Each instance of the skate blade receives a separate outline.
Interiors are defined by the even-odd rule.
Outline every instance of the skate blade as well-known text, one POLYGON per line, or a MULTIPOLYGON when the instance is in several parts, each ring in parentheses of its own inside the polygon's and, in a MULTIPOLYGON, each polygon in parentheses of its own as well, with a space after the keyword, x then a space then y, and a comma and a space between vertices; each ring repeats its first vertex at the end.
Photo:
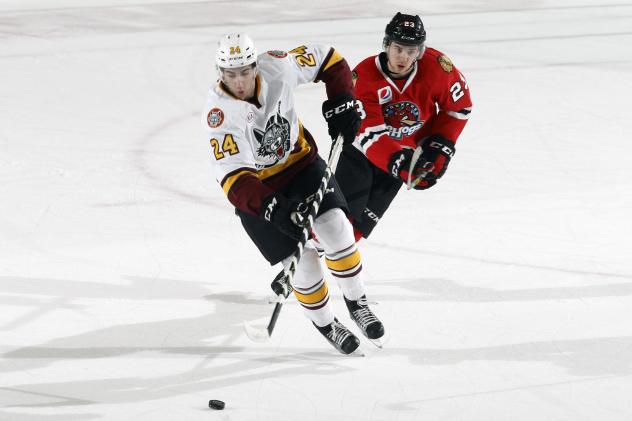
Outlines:
POLYGON ((364 357, 366 356, 360 346, 357 348, 352 352, 348 354, 342 354, 344 355, 354 357, 364 357))
POLYGON ((248 338, 254 342, 266 342, 271 338, 266 327, 260 327, 254 326, 244 320, 243 325, 246 334, 248 338))
POLYGON ((390 337, 386 331, 385 333, 382 337, 375 339, 371 339, 364 337, 367 339, 375 346, 380 349, 383 349, 383 347, 388 341, 390 337))
POLYGON ((381 338, 375 339, 371 339, 367 338, 373 345, 380 349, 382 349, 384 344, 383 337, 381 338))

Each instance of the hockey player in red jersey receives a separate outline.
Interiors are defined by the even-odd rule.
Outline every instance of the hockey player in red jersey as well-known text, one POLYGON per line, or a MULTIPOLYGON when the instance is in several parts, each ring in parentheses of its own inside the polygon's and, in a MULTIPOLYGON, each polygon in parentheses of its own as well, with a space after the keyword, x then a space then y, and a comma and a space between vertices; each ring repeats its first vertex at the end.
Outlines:
POLYGON ((339 162, 336 177, 349 206, 357 240, 368 237, 404 183, 417 190, 429 189, 443 176, 455 151, 455 144, 466 123, 472 108, 468 84, 462 74, 445 54, 425 46, 426 34, 420 16, 397 13, 386 27, 382 53, 365 59, 357 65, 353 72, 356 96, 363 121, 354 143, 345 146, 339 162))

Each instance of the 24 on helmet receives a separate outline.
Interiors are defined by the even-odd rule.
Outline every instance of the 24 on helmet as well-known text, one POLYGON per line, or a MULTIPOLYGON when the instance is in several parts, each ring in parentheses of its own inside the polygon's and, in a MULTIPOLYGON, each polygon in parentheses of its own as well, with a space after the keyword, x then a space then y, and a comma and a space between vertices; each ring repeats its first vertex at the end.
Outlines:
POLYGON ((256 64, 257 58, 257 52, 253 41, 246 33, 225 34, 220 40, 216 52, 215 62, 219 69, 237 68, 247 66, 252 64, 256 64))

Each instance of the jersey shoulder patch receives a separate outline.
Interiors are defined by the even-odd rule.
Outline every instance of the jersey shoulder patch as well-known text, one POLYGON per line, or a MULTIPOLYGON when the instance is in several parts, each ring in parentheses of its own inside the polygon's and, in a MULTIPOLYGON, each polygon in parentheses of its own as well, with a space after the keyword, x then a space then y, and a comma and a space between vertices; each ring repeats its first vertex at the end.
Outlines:
POLYGON ((354 69, 351 74, 352 78, 353 85, 355 86, 357 80, 359 76, 358 75, 357 71, 354 69))
POLYGON ((451 60, 445 55, 440 55, 437 59, 441 67, 446 73, 450 73, 454 70, 454 66, 451 60))
POLYGON ((287 57, 288 53, 284 51, 278 50, 269 50, 271 51, 267 51, 267 54, 273 57, 278 58, 283 58, 287 57))
POLYGON ((453 63, 449 57, 440 51, 430 47, 428 47, 425 52, 421 59, 421 63, 428 69, 432 69, 432 71, 440 69, 445 73, 449 74, 453 72, 455 68, 453 63), (436 66, 437 63, 440 66, 436 66))
POLYGON ((209 112, 207 116, 207 123, 210 128, 217 128, 221 126, 224 121, 224 113, 221 108, 215 107, 209 111, 209 112))

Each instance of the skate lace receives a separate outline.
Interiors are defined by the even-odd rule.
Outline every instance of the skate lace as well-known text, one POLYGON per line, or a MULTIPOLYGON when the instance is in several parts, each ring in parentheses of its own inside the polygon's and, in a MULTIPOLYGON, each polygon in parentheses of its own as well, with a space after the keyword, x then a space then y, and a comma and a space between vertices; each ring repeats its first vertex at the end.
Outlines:
POLYGON ((331 331, 327 335, 332 341, 338 344, 342 344, 346 338, 347 338, 351 335, 350 331, 345 328, 345 327, 338 323, 334 322, 331 327, 332 327, 331 331))
POLYGON ((357 322, 363 330, 373 323, 380 321, 377 318, 368 307, 363 307, 359 309, 352 312, 357 322))

